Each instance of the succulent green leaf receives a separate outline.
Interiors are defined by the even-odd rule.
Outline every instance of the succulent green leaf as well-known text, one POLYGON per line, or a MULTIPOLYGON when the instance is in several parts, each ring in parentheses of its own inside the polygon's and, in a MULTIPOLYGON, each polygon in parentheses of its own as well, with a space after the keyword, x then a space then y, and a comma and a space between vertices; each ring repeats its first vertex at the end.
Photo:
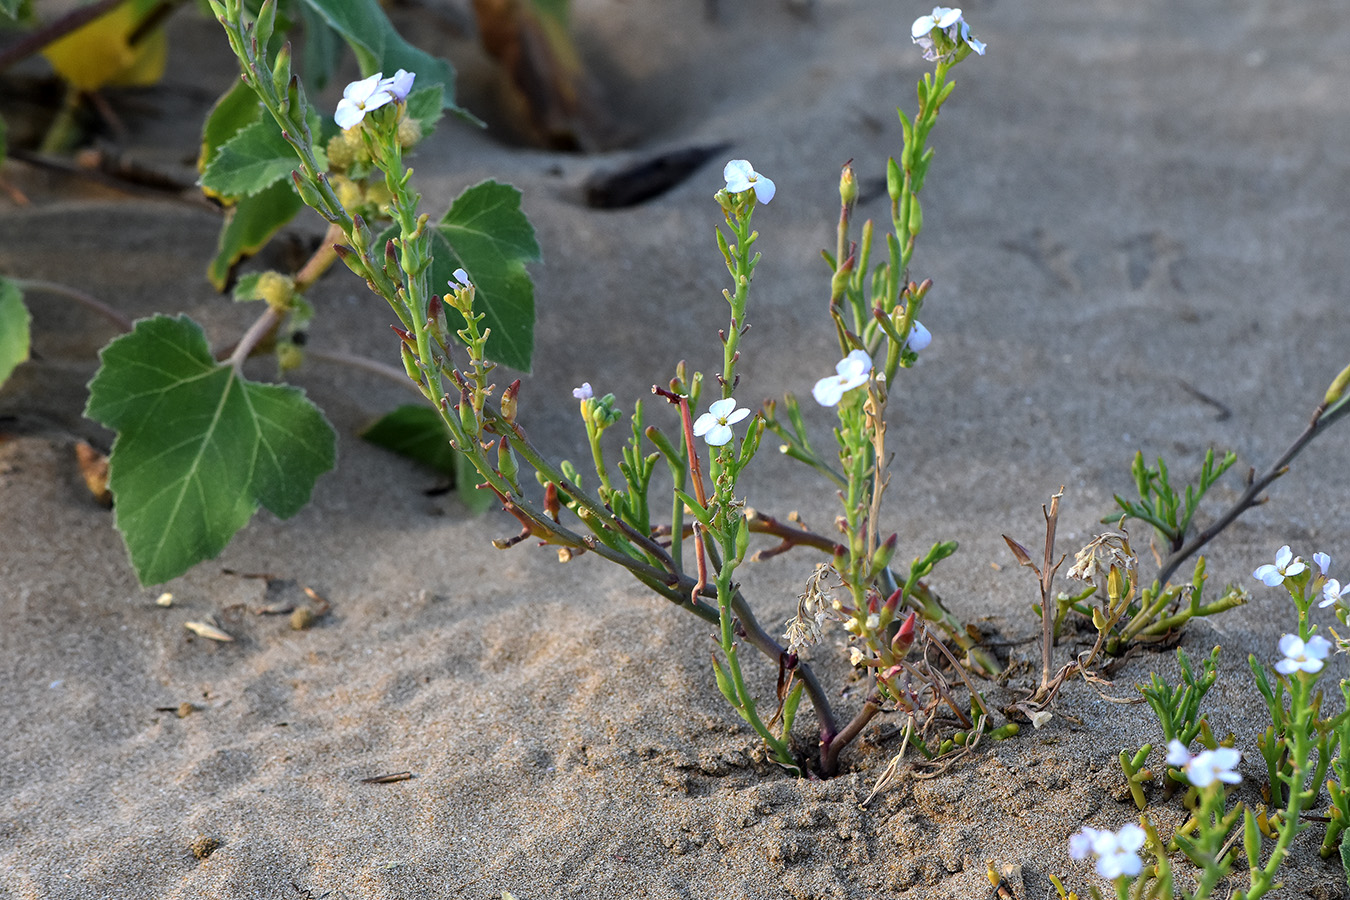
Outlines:
MULTIPOLYGON (((366 75, 379 71, 391 77, 399 68, 416 73, 419 88, 435 82, 443 87, 442 102, 445 108, 460 111, 454 104, 455 72, 446 61, 430 55, 406 42, 389 21, 377 0, 301 0, 303 5, 336 32, 351 46, 357 57, 362 72, 366 75)), ((313 17, 305 14, 306 23, 313 22, 313 17)))
POLYGON ((227 211, 227 219, 218 239, 217 253, 208 267, 208 278, 217 289, 223 291, 228 283, 231 268, 242 259, 256 252, 300 210, 302 203, 289 180, 277 183, 253 196, 242 198, 227 211))
POLYGON ((0 278, 0 386, 6 381, 18 365, 28 359, 30 346, 30 316, 24 304, 19 287, 12 280, 0 278))
POLYGON ((92 382, 85 415, 118 432, 110 457, 110 487, 116 501, 116 522, 140 581, 155 585, 181 574, 198 562, 215 557, 262 505, 282 519, 295 514, 308 502, 316 479, 335 465, 335 434, 319 410, 296 387, 248 382, 233 367, 215 362, 202 330, 190 318, 158 316, 138 322, 132 332, 113 341, 101 353, 101 367, 92 382))
POLYGON ((486 347, 489 358, 521 371, 529 372, 533 348, 534 307, 533 284, 524 263, 540 260, 541 255, 533 227, 520 208, 521 193, 514 187, 489 180, 466 189, 454 202, 433 233, 433 289, 442 293, 456 268, 464 267, 476 289, 475 310, 486 315, 484 325, 492 330, 486 347))

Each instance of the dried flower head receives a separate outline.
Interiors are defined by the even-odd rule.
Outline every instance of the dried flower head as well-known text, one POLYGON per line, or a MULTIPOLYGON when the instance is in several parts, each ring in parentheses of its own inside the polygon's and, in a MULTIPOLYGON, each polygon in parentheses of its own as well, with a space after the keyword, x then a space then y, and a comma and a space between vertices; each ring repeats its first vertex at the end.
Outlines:
POLYGON ((1094 586, 1100 586, 1096 579, 1108 575, 1112 568, 1133 572, 1137 559, 1129 544, 1128 534, 1110 532, 1098 535, 1076 554, 1075 563, 1067 575, 1094 586))
POLYGON ((787 628, 784 636, 790 653, 798 653, 804 648, 818 643, 822 638, 822 627, 829 620, 839 621, 843 618, 834 608, 829 598, 830 586, 825 582, 838 575, 828 563, 820 563, 807 581, 806 589, 799 597, 797 612, 786 624, 787 628))

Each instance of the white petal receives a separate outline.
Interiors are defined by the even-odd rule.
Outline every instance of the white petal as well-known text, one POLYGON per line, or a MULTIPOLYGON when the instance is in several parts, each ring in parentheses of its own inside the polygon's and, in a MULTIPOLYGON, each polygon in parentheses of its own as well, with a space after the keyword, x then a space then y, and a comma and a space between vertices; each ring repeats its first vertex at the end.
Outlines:
POLYGON ((1293 557, 1290 545, 1283 545, 1277 552, 1275 559, 1275 563, 1277 567, 1283 570, 1288 566, 1293 557))
POLYGON ((368 78, 350 83, 344 88, 343 97, 359 104, 363 104, 378 88, 382 78, 382 73, 376 73, 368 78))
POLYGON ((770 203, 776 192, 776 188, 773 181, 761 175, 756 177, 753 185, 758 201, 765 204, 770 203))
POLYGON ((1118 845, 1125 850, 1133 852, 1141 848, 1145 842, 1146 832, 1138 825, 1129 822, 1121 828, 1117 835, 1118 845))
POLYGON ((338 104, 334 116, 336 124, 344 130, 348 129, 360 123, 364 116, 364 110, 352 100, 344 97, 338 104))
POLYGON ((919 352, 927 348, 932 343, 932 336, 930 331, 916 320, 912 323, 909 336, 906 342, 906 346, 911 350, 915 352, 919 352))
POLYGON ((838 404, 843 394, 842 381, 840 377, 832 376, 818 380, 812 390, 812 394, 817 403, 826 407, 832 407, 838 404))
POLYGON ((405 100, 410 92, 416 75, 403 69, 399 69, 392 77, 383 81, 381 86, 390 92, 395 99, 401 101, 405 100))
POLYGON ((856 349, 849 352, 847 359, 852 360, 859 364, 862 372, 870 372, 873 366, 873 362, 871 356, 865 351, 860 349, 856 349))
POLYGON ((751 188, 751 181, 755 174, 753 169, 748 161, 743 159, 729 161, 724 168, 724 179, 726 183, 726 188, 729 192, 738 193, 751 188))
POLYGON ((1306 642, 1304 648, 1304 652, 1306 656, 1312 659, 1320 660, 1325 659, 1331 649, 1332 644, 1320 635, 1315 635, 1306 642))
POLYGON ((710 404, 709 411, 712 416, 720 420, 723 419, 735 409, 735 400, 731 397, 727 397, 716 401, 710 404))
POLYGON ((1300 657, 1304 652, 1304 643, 1297 635, 1291 634, 1284 634, 1279 640, 1278 645, 1280 652, 1286 657, 1293 659, 1300 657))
POLYGON ((733 431, 728 425, 718 424, 708 430, 704 438, 707 443, 711 446, 722 446, 730 442, 734 435, 733 431))
POLYGON ((959 8, 938 8, 933 11, 933 16, 936 20, 937 27, 945 29, 954 24, 961 19, 962 10, 959 8))
POLYGON ((1186 765, 1192 758, 1187 747, 1178 740, 1174 738, 1168 744, 1168 753, 1165 761, 1170 765, 1181 767, 1186 765))
POLYGON ((724 424, 729 425, 734 424, 746 418, 750 413, 749 408, 741 408, 728 415, 723 419, 724 424))
POLYGON ((718 425, 717 417, 710 413, 703 413, 695 422, 693 426, 693 434, 696 436, 701 436, 718 425))
POLYGON ((912 26, 912 38, 916 39, 927 35, 936 25, 936 21, 933 16, 922 16, 915 20, 912 26))

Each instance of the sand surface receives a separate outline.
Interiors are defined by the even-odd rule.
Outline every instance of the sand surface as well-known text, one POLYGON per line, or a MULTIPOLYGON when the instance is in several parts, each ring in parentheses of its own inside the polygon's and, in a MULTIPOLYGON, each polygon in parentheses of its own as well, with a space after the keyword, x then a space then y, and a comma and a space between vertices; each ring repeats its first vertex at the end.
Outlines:
MULTIPOLYGON (((1146 706, 1111 703, 1080 682, 1066 688, 1051 724, 965 757, 937 778, 913 769, 864 810, 858 806, 900 745, 896 717, 877 719, 831 781, 795 780, 772 767, 713 686, 708 628, 590 557, 560 567, 549 549, 493 550, 487 541, 517 531, 501 512, 474 519, 424 471, 353 436, 407 392, 363 374, 315 363, 294 376, 340 430, 339 464, 293 521, 259 515, 219 558, 170 583, 172 608, 136 582, 109 513, 90 502, 74 469, 73 442, 111 438, 81 415, 96 350, 116 334, 105 323, 50 297, 32 297, 36 355, 0 392, 0 898, 83 898, 545 898, 985 898, 985 863, 1018 868, 1009 881, 1018 900, 1047 897, 1054 873, 1085 889, 1097 876, 1067 855, 1066 838, 1084 824, 1114 828, 1134 818, 1114 756, 1161 735, 1146 706), (333 611, 308 632, 254 609, 303 596, 306 585, 329 600, 333 611), (194 637, 183 624, 212 615, 239 639, 228 645, 194 637), (411 780, 367 785, 362 778, 407 771, 411 780)), ((999 535, 1039 545, 1042 502, 1065 484, 1059 547, 1072 554, 1131 485, 1127 466, 1137 448, 1190 475, 1210 445, 1240 458, 1201 520, 1239 495, 1240 472, 1269 465, 1301 428, 1350 348, 1350 23, 1336 2, 1111 0, 980 2, 965 9, 989 55, 962 63, 937 132, 915 274, 935 281, 923 318, 936 339, 896 393, 889 519, 906 559, 947 538, 962 544, 931 580, 956 614, 1007 643, 1033 637, 1035 588, 999 535)), ((540 239, 536 374, 524 380, 520 413, 536 442, 557 458, 586 455, 570 389, 586 380, 630 408, 682 358, 715 371, 726 276, 713 242, 720 159, 666 195, 630 210, 594 211, 579 202, 585 176, 649 152, 724 141, 778 183, 778 197, 755 215, 762 254, 744 349, 742 400, 805 393, 836 361, 820 247, 833 247, 839 165, 851 157, 866 185, 901 148, 894 106, 910 108, 923 64, 907 33, 922 7, 879 0, 819 0, 808 15, 792 4, 577 0, 578 29, 633 143, 595 158, 526 149, 447 123, 413 160, 429 210, 440 210, 465 186, 491 176, 519 185, 540 239)), ((207 207, 102 189, 14 164, 4 170, 34 201, 23 208, 0 199, 0 272, 69 282, 136 316, 185 310, 224 343, 254 314, 216 295, 202 277, 220 221, 207 207)), ((1244 663, 1250 652, 1272 661, 1293 607, 1249 575, 1283 543, 1350 565, 1350 448, 1333 431, 1211 548, 1212 585, 1235 580, 1253 590, 1248 607, 1187 628, 1180 643, 1195 657, 1222 643, 1221 679, 1206 705, 1214 726, 1250 754, 1266 720, 1244 663)), ((179 16, 164 84, 121 96, 126 152, 190 177, 201 115, 234 71, 215 25, 179 16)), ((388 308, 343 270, 316 287, 313 345, 396 362, 388 308)), ((809 472, 768 455, 745 487, 754 507, 826 527, 834 514, 831 492, 809 472)), ((400 13, 425 44, 462 65, 462 101, 491 118, 489 70, 446 8, 400 13)), ((750 570, 745 587, 767 624, 785 621, 816 559, 801 552, 750 570)), ((1321 827, 1299 840, 1281 897, 1343 897, 1345 877, 1314 854, 1321 827)), ((850 713, 862 700, 835 632, 812 658, 850 713)), ((1106 693, 1128 698, 1152 670, 1177 677, 1169 652, 1130 658, 1106 693)), ((1244 798, 1256 801, 1260 767, 1247 759, 1244 798)), ((1169 829, 1183 815, 1176 800, 1152 808, 1169 829)), ((1038 665, 1034 643, 996 651, 1038 665)), ((751 675, 767 696, 775 673, 754 661, 751 675)), ((291 230, 305 240, 322 233, 312 216, 291 230)), ((874 191, 858 218, 888 214, 874 191)), ((830 419, 807 410, 822 442, 830 419)))

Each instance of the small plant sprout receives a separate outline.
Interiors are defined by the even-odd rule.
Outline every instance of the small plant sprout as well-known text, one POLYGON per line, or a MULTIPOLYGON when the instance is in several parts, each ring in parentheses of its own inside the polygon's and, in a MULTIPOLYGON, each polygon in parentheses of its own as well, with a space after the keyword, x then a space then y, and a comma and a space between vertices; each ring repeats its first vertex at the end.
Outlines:
POLYGON ((770 203, 777 191, 773 181, 755 171, 747 160, 739 159, 727 162, 723 173, 727 192, 734 194, 739 194, 753 189, 756 200, 765 204, 770 203))
POLYGON ((694 423, 693 430, 694 437, 702 437, 710 446, 720 447, 730 442, 735 435, 731 425, 736 424, 751 414, 748 408, 737 408, 734 398, 728 397, 711 403, 708 411, 700 416, 694 423))

